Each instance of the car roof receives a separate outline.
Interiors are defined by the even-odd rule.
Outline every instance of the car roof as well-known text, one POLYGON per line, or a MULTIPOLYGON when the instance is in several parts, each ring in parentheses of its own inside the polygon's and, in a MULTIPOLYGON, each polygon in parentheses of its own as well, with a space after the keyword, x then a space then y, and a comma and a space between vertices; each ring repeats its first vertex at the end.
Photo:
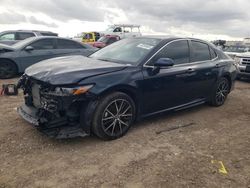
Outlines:
POLYGON ((73 41, 83 45, 85 45, 77 41, 67 38, 60 37, 54 36, 38 36, 36 37, 30 37, 26 39, 22 40, 21 41, 16 43, 17 44, 12 45, 12 47, 18 49, 18 48, 22 48, 24 46, 29 43, 31 43, 38 40, 43 39, 61 39, 73 41))
POLYGON ((55 33, 50 31, 36 30, 7 30, 5 31, 0 32, 0 33, 13 32, 40 32, 45 33, 43 32, 50 33, 55 33))
POLYGON ((192 40, 200 41, 205 43, 213 45, 208 41, 206 41, 201 39, 189 37, 181 37, 170 35, 143 35, 145 36, 135 37, 138 38, 151 38, 160 39, 164 41, 169 41, 181 39, 192 40))

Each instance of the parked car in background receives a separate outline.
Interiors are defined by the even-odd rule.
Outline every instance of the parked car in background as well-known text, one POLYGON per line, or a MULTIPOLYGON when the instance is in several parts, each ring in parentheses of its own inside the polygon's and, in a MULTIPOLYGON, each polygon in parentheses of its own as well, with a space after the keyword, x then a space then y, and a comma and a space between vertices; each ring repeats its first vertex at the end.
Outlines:
POLYGON ((18 73, 22 73, 28 67, 42 60, 43 60, 55 57, 70 55, 83 55, 87 56, 97 50, 97 48, 92 47, 73 40, 63 38, 55 37, 46 37, 34 37, 28 38, 15 44, 11 46, 5 45, 4 44, 0 45, 0 78, 10 78, 14 76, 18 73))
POLYGON ((106 29, 107 30, 99 33, 102 33, 104 35, 118 35, 121 39, 125 38, 138 37, 142 36, 141 32, 140 31, 140 25, 124 24, 113 24, 115 25, 111 25, 106 29))
POLYGON ((125 135, 135 120, 168 111, 186 109, 207 102, 215 106, 223 105, 234 84, 236 76, 236 68, 234 61, 213 45, 198 39, 153 36, 123 39, 97 51, 88 57, 78 56, 72 56, 50 59, 29 67, 19 81, 18 86, 24 90, 25 98, 25 103, 18 109, 18 113, 27 121, 33 124, 41 131, 52 137, 60 138, 90 135, 92 133, 105 140, 115 139, 125 135))
POLYGON ((241 53, 236 55, 234 59, 237 65, 238 69, 238 74, 237 76, 239 79, 244 78, 250 78, 250 52, 244 52, 246 53, 241 53))
POLYGON ((20 41, 30 37, 41 36, 59 36, 57 35, 59 34, 48 31, 44 31, 30 30, 8 30, 10 31, 5 31, 0 33, 0 43, 6 44, 8 45, 12 45, 20 41))
POLYGON ((98 41, 93 43, 93 46, 98 48, 102 48, 115 42, 121 39, 120 38, 118 35, 104 35, 106 36, 102 36, 98 41))
POLYGON ((225 46, 223 50, 225 53, 226 54, 230 56, 230 57, 234 59, 236 56, 242 54, 240 53, 248 52, 250 51, 250 47, 244 46, 225 46))

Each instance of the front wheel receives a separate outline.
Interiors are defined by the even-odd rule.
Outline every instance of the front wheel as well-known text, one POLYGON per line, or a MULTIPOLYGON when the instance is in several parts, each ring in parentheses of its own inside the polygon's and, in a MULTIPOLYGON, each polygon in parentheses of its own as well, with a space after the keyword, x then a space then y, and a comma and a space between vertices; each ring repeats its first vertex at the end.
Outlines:
POLYGON ((5 79, 14 77, 17 73, 17 69, 14 63, 8 60, 2 59, 4 60, 0 60, 0 79, 5 79))
POLYGON ((214 106, 219 106, 223 105, 230 91, 230 84, 228 80, 224 77, 220 78, 217 82, 212 94, 211 103, 214 106))
POLYGON ((106 96, 100 100, 95 112, 92 124, 92 129, 95 135, 102 139, 106 140, 110 140, 118 138, 124 135, 129 129, 134 121, 135 117, 135 105, 133 100, 129 96, 124 93, 120 92, 116 92, 106 96))

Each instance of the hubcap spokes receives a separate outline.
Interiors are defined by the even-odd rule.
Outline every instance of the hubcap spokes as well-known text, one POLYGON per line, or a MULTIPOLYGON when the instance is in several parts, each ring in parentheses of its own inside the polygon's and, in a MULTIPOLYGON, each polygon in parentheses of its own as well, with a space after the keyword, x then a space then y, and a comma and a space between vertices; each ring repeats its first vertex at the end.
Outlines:
POLYGON ((117 136, 121 134, 128 129, 130 124, 132 120, 132 108, 130 104, 127 100, 122 99, 118 99, 113 101, 106 107, 106 108, 103 113, 102 118, 102 126, 105 133, 110 136, 117 136))
POLYGON ((225 100, 229 90, 229 87, 228 82, 224 81, 223 81, 219 84, 216 94, 216 99, 219 104, 222 104, 225 100))

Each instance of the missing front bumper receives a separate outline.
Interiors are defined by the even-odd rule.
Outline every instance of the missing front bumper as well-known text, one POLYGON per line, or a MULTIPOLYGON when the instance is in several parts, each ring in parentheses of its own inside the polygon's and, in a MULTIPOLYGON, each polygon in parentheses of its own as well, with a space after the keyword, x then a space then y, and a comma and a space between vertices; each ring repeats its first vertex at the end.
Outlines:
POLYGON ((41 122, 41 118, 37 116, 38 111, 36 108, 28 106, 24 104, 22 106, 17 109, 17 111, 22 118, 28 122, 33 125, 41 132, 45 134, 50 137, 60 139, 66 138, 81 137, 85 137, 89 135, 84 131, 80 125, 68 125, 67 122, 66 118, 62 118, 57 120, 54 120, 46 124, 41 122))

